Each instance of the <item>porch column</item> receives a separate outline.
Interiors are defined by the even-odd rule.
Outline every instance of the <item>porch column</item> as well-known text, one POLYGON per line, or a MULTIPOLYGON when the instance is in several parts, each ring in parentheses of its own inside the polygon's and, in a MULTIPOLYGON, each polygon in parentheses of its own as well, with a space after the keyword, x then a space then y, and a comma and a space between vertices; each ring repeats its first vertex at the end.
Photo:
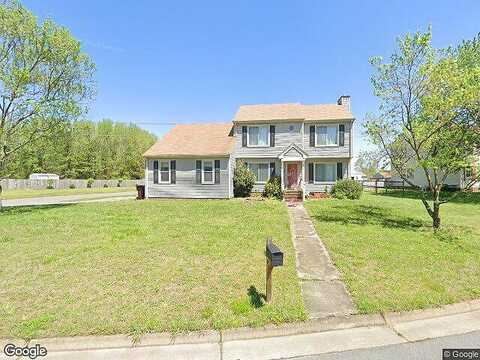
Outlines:
POLYGON ((281 162, 281 189, 284 190, 284 164, 282 159, 281 162))
POLYGON ((302 186, 302 195, 303 201, 305 201, 306 177, 306 171, 305 167, 306 161, 304 160, 301 162, 302 166, 302 186))
POLYGON ((302 166, 302 180, 305 185, 306 182, 306 175, 305 164, 305 160, 304 160, 301 162, 302 166))

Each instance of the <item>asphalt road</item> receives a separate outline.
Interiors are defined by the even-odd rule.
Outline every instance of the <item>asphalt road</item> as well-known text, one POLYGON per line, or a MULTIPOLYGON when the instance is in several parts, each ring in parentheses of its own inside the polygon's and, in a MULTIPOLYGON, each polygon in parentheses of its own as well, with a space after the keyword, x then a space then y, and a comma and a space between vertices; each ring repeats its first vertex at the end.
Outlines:
MULTIPOLYGON (((446 348, 469 348, 480 349, 480 331, 460 335, 450 336, 438 338, 416 342, 399 344, 367 349, 348 351, 343 352, 301 357, 296 357, 295 360, 442 360, 442 350, 446 348)), ((452 354, 450 358, 455 360, 452 354)))

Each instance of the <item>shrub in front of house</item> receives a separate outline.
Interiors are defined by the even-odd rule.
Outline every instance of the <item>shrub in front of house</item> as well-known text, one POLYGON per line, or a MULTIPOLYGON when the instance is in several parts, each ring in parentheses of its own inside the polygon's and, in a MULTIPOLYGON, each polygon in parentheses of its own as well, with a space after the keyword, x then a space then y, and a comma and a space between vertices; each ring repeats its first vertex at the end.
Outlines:
POLYGON ((121 187, 122 183, 123 183, 123 179, 119 179, 117 183, 117 187, 121 187))
POLYGON ((107 182, 105 182, 103 186, 104 188, 108 188, 109 187, 107 182))
POLYGON ((353 200, 360 199, 361 195, 362 195, 363 189, 362 185, 358 182, 354 180, 350 179, 341 180, 337 181, 333 187, 331 192, 334 197, 338 199, 348 199, 353 200))
POLYGON ((74 183, 71 183, 69 186, 70 189, 75 189, 76 187, 74 183))
POLYGON ((238 162, 234 172, 233 185, 234 183, 234 197, 246 197, 250 196, 252 190, 255 183, 255 175, 247 167, 244 162, 238 162))
POLYGON ((87 178, 87 188, 92 188, 93 182, 94 184, 94 180, 93 178, 89 178, 88 180, 87 178))
POLYGON ((281 200, 283 197, 283 195, 281 187, 281 180, 279 176, 274 176, 269 179, 265 185, 263 196, 266 197, 271 198, 275 198, 281 200))

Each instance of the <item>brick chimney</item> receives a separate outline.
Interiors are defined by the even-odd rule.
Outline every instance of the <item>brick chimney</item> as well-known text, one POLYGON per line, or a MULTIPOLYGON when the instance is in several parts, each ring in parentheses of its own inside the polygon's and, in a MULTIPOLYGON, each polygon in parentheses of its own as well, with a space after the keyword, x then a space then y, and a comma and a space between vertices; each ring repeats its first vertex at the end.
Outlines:
POLYGON ((349 111, 350 111, 350 106, 351 102, 350 97, 349 95, 343 95, 341 96, 340 96, 337 102, 337 104, 343 106, 349 111))

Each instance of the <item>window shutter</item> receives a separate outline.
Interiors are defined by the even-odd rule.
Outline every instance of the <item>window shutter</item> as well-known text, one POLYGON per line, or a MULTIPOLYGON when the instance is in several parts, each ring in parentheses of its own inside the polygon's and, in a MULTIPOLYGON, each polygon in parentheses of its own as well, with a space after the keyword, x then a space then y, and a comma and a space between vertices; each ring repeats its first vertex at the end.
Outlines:
POLYGON ((246 147, 247 145, 247 126, 242 126, 242 147, 246 147))
POLYGON ((337 162, 337 180, 339 180, 343 179, 343 164, 339 162, 338 164, 337 162))
POLYGON ((157 160, 155 160, 154 163, 153 180, 154 184, 158 184, 159 182, 159 164, 157 160))
POLYGON ((315 146, 315 125, 311 125, 310 128, 310 138, 309 136, 310 141, 308 142, 310 142, 310 146, 313 147, 315 146))
POLYGON ((275 125, 270 125, 270 147, 275 147, 275 125))
POLYGON ((215 175, 215 184, 220 184, 220 160, 216 160, 214 161, 215 175))
POLYGON ((171 184, 176 184, 176 160, 171 160, 170 165, 170 170, 171 174, 170 179, 171 184))
POLYGON ((314 181, 314 165, 313 163, 309 163, 308 166, 308 181, 309 183, 313 183, 314 181))
POLYGON ((201 184, 202 161, 201 160, 197 160, 196 163, 196 182, 197 184, 201 184))
POLYGON ((344 146, 345 132, 345 126, 344 124, 340 124, 339 127, 339 146, 344 146))
POLYGON ((275 177, 276 175, 275 162, 271 162, 270 165, 270 175, 271 177, 275 177))

